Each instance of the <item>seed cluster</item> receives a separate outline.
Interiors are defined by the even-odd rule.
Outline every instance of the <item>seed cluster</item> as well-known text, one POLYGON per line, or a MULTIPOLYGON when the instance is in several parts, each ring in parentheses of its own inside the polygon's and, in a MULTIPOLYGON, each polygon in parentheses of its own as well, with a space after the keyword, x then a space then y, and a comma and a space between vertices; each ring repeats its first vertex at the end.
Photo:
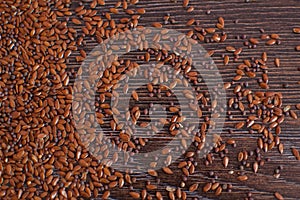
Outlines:
MULTIPOLYGON (((281 67, 280 58, 269 56, 267 52, 262 52, 255 58, 241 59, 244 48, 255 49, 258 45, 275 46, 281 44, 280 37, 277 33, 266 34, 262 29, 260 38, 239 36, 243 41, 240 47, 228 46, 208 51, 205 58, 216 57, 215 51, 222 52, 222 65, 229 68, 237 64, 232 80, 221 86, 230 94, 226 105, 218 105, 217 100, 211 97, 218 94, 218 87, 209 92, 204 80, 205 72, 200 74, 193 66, 191 60, 182 56, 183 52, 189 52, 195 43, 223 43, 228 39, 224 17, 218 17, 213 27, 202 28, 200 21, 193 18, 186 21, 187 34, 168 36, 168 30, 164 29, 152 38, 153 44, 165 39, 175 43, 175 47, 165 46, 161 48, 154 47, 143 41, 144 33, 137 44, 133 43, 135 35, 125 34, 128 30, 140 30, 139 21, 148 10, 139 6, 139 0, 119 1, 108 9, 104 0, 85 1, 78 3, 67 0, 53 1, 16 1, 9 0, 0 3, 1 32, 0 41, 0 143, 0 199, 83 199, 94 198, 109 199, 125 189, 124 198, 139 199, 198 199, 197 195, 204 193, 218 195, 234 190, 232 183, 223 182, 212 170, 205 175, 206 184, 192 178, 202 166, 210 166, 220 160, 225 170, 238 181, 245 182, 250 179, 250 171, 257 173, 269 160, 262 156, 276 147, 281 155, 285 147, 280 140, 281 126, 287 116, 297 120, 297 113, 292 106, 283 106, 283 94, 270 91, 268 71, 270 67, 281 67), (222 117, 216 107, 224 110, 228 107, 226 120, 236 122, 233 126, 228 128, 230 134, 246 131, 257 137, 257 148, 238 151, 235 158, 228 156, 238 144, 233 138, 223 138, 215 134, 213 139, 216 144, 212 151, 205 152, 205 159, 199 159, 200 152, 206 149, 205 143, 209 138, 207 132, 217 123, 212 119, 222 117), (114 60, 109 68, 102 70, 105 64, 97 61, 89 65, 88 71, 72 67, 70 63, 75 62, 78 66, 88 57, 90 41, 101 44, 111 37, 127 38, 127 42, 124 48, 128 53, 137 45, 140 51, 114 60), (139 178, 138 170, 129 165, 135 162, 134 156, 142 152, 149 161, 147 152, 149 145, 153 148, 161 147, 158 156, 151 157, 143 180, 139 178), (137 90, 132 90, 128 77, 133 78, 140 74, 147 82, 137 90), (117 107, 124 100, 122 94, 131 94, 130 104, 124 112, 117 107), (179 139, 179 145, 173 148, 164 148, 163 143, 173 138, 179 139), (122 159, 129 170, 122 171, 110 167, 122 159), (94 78, 73 85, 74 79, 88 74, 94 78), (179 103, 174 90, 179 90, 184 98, 185 105, 179 103), (101 125, 107 137, 97 131, 94 122, 101 125), (97 79, 95 100, 90 94, 97 79), (182 156, 177 160, 172 157, 174 152, 181 152, 182 156), (188 119, 195 116, 200 121, 194 125, 188 119), (231 160, 237 160, 240 164, 238 168, 232 166, 231 160), (94 103, 96 114, 91 113, 90 102, 94 103), (140 66, 145 63, 149 64, 149 68, 143 71, 140 66), (110 147, 117 147, 120 151, 110 153, 110 147), (77 127, 73 121, 79 121, 85 127, 77 127), (159 111, 164 111, 167 117, 161 119, 159 111), (164 162, 164 167, 156 169, 159 162, 164 162), (154 112, 158 113, 156 121, 152 123, 154 112), (135 131, 136 126, 143 128, 144 132, 135 131), (238 112, 243 118, 234 119, 238 112), (161 109, 156 109, 155 104, 161 105, 161 109), (188 109, 190 113, 183 113, 183 109, 188 109), (171 52, 177 47, 179 52, 171 52), (191 85, 195 91, 188 90, 191 85), (84 96, 85 102, 80 101, 84 96)), ((161 21, 149 23, 156 28, 162 28, 166 25, 176 23, 175 17, 166 14, 161 21)), ((188 0, 182 0, 181 5, 184 12, 191 13, 195 10, 188 0)), ((106 52, 122 50, 123 46, 108 44, 106 52)), ((273 178, 279 178, 282 165, 274 170, 273 178)), ((296 159, 300 160, 299 149, 290 148, 296 159)), ((280 193, 274 191, 274 198, 284 199, 280 193)), ((292 32, 299 35, 300 29, 295 27, 292 32)), ((246 199, 253 199, 252 194, 248 193, 246 199)), ((93 52, 93 56, 100 57, 99 52, 93 52)), ((205 70, 211 70, 210 65, 205 65, 205 70)), ((296 104, 295 108, 300 111, 300 105, 296 104)), ((295 46, 296 51, 300 51, 300 46, 295 46)))

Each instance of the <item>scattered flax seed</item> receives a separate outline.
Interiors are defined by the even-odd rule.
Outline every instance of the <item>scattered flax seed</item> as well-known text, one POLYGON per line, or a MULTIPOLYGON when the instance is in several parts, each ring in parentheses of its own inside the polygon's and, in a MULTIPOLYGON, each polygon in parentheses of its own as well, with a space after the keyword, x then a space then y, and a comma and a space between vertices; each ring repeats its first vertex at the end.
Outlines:
POLYGON ((206 183, 206 184, 203 188, 203 192, 207 192, 211 189, 212 185, 212 183, 206 183))
POLYGON ((186 25, 189 26, 193 25, 195 21, 195 19, 191 19, 187 21, 186 25))
POLYGON ((152 26, 158 28, 162 28, 162 24, 158 22, 154 22, 153 24, 152 22, 152 26))
POLYGON ((212 190, 216 190, 220 185, 220 183, 216 182, 212 184, 211 189, 212 190))
POLYGON ((293 32, 297 34, 300 34, 300 28, 298 27, 294 28, 293 27, 293 32))
POLYGON ((223 61, 224 65, 228 65, 229 61, 229 56, 227 55, 226 54, 223 61))
POLYGON ((219 17, 218 20, 219 24, 220 23, 223 27, 225 23, 225 21, 223 17, 219 17))
POLYGON ((190 6, 187 10, 187 12, 191 12, 194 11, 194 7, 192 6, 190 6))
POLYGON ((137 101, 139 101, 139 97, 137 92, 134 90, 132 93, 132 97, 137 101))
POLYGON ((198 188, 199 184, 198 183, 194 183, 196 184, 192 184, 189 188, 189 191, 192 192, 196 191, 198 188))
POLYGON ((223 164, 226 169, 227 167, 229 162, 229 158, 227 156, 223 158, 223 164))
POLYGON ((189 0, 183 0, 183 6, 184 8, 188 6, 189 2, 189 0))
POLYGON ((240 129, 244 127, 245 123, 246 122, 240 122, 236 124, 235 127, 236 129, 240 129))
POLYGON ((268 53, 264 52, 262 54, 262 59, 265 63, 267 60, 267 54, 268 53))
POLYGON ((291 150, 293 154, 296 158, 298 160, 300 160, 300 155, 299 151, 295 148, 291 148, 291 150))
POLYGON ((82 24, 81 21, 75 18, 73 18, 72 21, 73 23, 78 25, 82 24))
POLYGON ((296 113, 297 112, 292 111, 294 110, 289 110, 290 115, 293 119, 297 119, 298 117, 296 113))
POLYGON ((267 41, 266 44, 267 45, 272 45, 276 44, 276 40, 275 39, 271 39, 267 41))
POLYGON ((212 34, 216 32, 216 29, 214 28, 206 28, 205 30, 207 33, 212 34))
POLYGON ((132 198, 137 199, 141 198, 140 197, 140 194, 137 192, 129 192, 129 194, 132 198))
POLYGON ((223 188, 222 190, 222 186, 220 186, 216 189, 215 194, 217 196, 221 195, 223 188))
POLYGON ((284 200, 283 196, 278 192, 275 192, 274 195, 276 198, 276 199, 280 200, 284 200))
POLYGON ((259 163, 255 162, 254 161, 253 168, 254 173, 257 173, 258 169, 258 164, 259 163))
POLYGON ((235 52, 236 50, 234 47, 230 46, 226 46, 226 51, 231 52, 235 52))
POLYGON ((271 38, 276 40, 280 38, 281 37, 277 34, 271 34, 270 36, 271 38))
POLYGON ((278 147, 278 149, 281 155, 282 153, 283 155, 284 147, 284 146, 281 142, 278 147))
POLYGON ((167 174, 173 174, 173 171, 168 167, 163 167, 162 170, 167 174))
POLYGON ((248 176, 244 175, 240 175, 242 176, 238 176, 237 179, 240 181, 244 181, 248 180, 248 176))
POLYGON ((249 41, 251 43, 255 45, 256 45, 260 42, 258 40, 254 38, 250 38, 249 41))
POLYGON ((280 59, 279 58, 275 58, 275 62, 274 60, 275 64, 275 66, 278 67, 280 67, 280 59))

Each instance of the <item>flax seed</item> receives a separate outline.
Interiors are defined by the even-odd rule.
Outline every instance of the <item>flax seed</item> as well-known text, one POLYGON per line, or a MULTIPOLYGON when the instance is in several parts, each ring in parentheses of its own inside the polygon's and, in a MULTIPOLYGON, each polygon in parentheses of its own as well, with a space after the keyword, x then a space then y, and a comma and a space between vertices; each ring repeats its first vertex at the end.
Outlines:
POLYGON ((237 179, 240 181, 244 181, 248 180, 248 176, 244 175, 240 175, 242 176, 238 176, 237 179))
POLYGON ((227 55, 226 54, 223 61, 224 65, 228 65, 229 61, 229 56, 227 55))
POLYGON ((137 199, 141 198, 140 197, 140 194, 137 192, 129 192, 129 194, 132 198, 137 199))
POLYGON ((276 198, 276 199, 280 200, 284 200, 283 196, 278 192, 275 192, 274 195, 276 198))
POLYGON ((277 40, 271 39, 267 41, 266 44, 269 45, 273 45, 277 42, 275 41, 277 40))
POLYGON ((211 183, 206 183, 206 184, 203 188, 203 192, 207 192, 211 189, 212 185, 211 183))
POLYGON ((300 160, 300 155, 299 151, 295 148, 291 148, 293 155, 297 158, 295 159, 300 160))
POLYGON ((300 34, 300 28, 296 27, 294 29, 293 27, 293 32, 297 34, 300 34))

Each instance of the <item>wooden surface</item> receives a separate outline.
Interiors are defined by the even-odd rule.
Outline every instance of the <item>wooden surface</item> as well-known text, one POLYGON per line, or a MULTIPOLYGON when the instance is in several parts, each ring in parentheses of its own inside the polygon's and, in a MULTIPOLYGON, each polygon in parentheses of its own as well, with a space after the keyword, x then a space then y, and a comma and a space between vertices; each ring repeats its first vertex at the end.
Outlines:
MULTIPOLYGON (((210 50, 217 49, 213 58, 218 67, 225 82, 230 81, 234 75, 236 67, 240 62, 235 63, 231 60, 229 66, 224 66, 221 54, 225 52, 224 47, 228 45, 236 47, 243 47, 243 51, 239 60, 248 59, 252 57, 259 58, 265 50, 268 54, 268 59, 272 60, 276 57, 280 58, 281 62, 281 66, 277 69, 271 61, 269 61, 269 71, 270 91, 282 92, 284 105, 292 105, 295 111, 294 105, 300 102, 300 85, 296 82, 300 81, 300 71, 298 71, 298 66, 300 69, 300 52, 295 51, 295 46, 300 44, 300 34, 294 34, 291 29, 296 26, 300 27, 300 1, 296 0, 263 0, 251 1, 247 3, 242 0, 210 1, 204 0, 191 0, 189 4, 195 7, 194 12, 188 13, 183 9, 181 0, 174 4, 168 0, 141 0, 136 6, 141 7, 146 9, 146 13, 140 18, 140 25, 147 26, 153 22, 163 22, 163 17, 168 13, 175 18, 176 22, 174 25, 165 25, 164 28, 169 28, 178 30, 186 33, 191 28, 184 25, 187 21, 192 18, 199 20, 203 28, 215 26, 218 17, 222 16, 225 20, 225 31, 228 35, 228 39, 223 43, 201 43, 206 50, 210 50), (281 45, 267 46, 261 42, 256 49, 249 49, 243 46, 244 40, 235 38, 244 34, 248 37, 260 37, 260 28, 264 29, 266 34, 276 33, 280 35, 281 45), (206 10, 211 10, 211 14, 206 14, 206 10), (283 88, 283 84, 288 84, 288 88, 283 88), (239 23, 234 23, 236 19, 239 23)), ((229 175, 227 171, 234 170, 238 170, 237 152, 244 149, 253 151, 256 147, 256 140, 258 136, 248 134, 246 130, 235 130, 233 127, 234 122, 241 120, 242 116, 239 112, 235 112, 232 122, 227 119, 222 135, 222 139, 233 138, 237 141, 237 147, 233 148, 229 147, 230 155, 230 163, 228 168, 224 169, 220 160, 217 156, 213 164, 207 167, 203 166, 203 160, 199 160, 199 164, 194 175, 189 178, 188 185, 199 181, 201 189, 204 183, 210 180, 208 174, 209 171, 214 171, 218 177, 219 183, 233 183, 233 188, 231 193, 224 192, 221 196, 217 197, 211 193, 203 194, 201 190, 190 194, 189 197, 195 197, 213 199, 244 199, 250 191, 255 199, 274 199, 274 192, 279 192, 287 199, 300 199, 300 164, 291 153, 290 147, 295 147, 300 149, 300 121, 287 117, 282 127, 281 139, 285 148, 283 155, 280 155, 276 148, 271 151, 263 154, 264 158, 268 157, 272 160, 266 163, 256 175, 249 168, 245 171, 250 177, 248 181, 242 183, 236 180, 236 176, 229 175), (276 180, 273 176, 274 171, 279 165, 283 166, 280 178, 276 180), (230 127, 233 131, 233 134, 227 134, 230 127)), ((161 177, 159 187, 163 192, 166 185, 178 185, 179 181, 178 176, 170 176, 161 177)), ((112 193, 112 199, 130 199, 125 192, 114 190, 112 193)), ((145 181, 140 180, 151 179, 144 174, 137 176, 137 182, 133 187, 140 188, 144 187, 145 181)), ((112 7, 116 1, 106 1, 105 9, 112 7)), ((257 84, 253 84, 253 91, 259 91, 257 84)), ((228 98, 233 96, 232 91, 227 91, 228 98)), ((91 48, 87 46, 87 51, 91 48)), ((122 17, 121 14, 116 17, 122 17)), ((124 191, 128 190, 124 187, 124 191)))

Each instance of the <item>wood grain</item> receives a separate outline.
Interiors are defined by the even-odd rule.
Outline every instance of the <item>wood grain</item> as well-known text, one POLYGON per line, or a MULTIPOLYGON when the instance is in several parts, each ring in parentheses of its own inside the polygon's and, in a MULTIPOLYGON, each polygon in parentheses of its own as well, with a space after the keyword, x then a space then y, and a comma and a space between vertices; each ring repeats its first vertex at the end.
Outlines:
MULTIPOLYGON (((300 35, 292 32, 293 27, 300 27, 300 0, 282 0, 278 1, 264 0, 251 1, 247 3, 242 0, 214 1, 205 1, 191 0, 190 4, 196 9, 188 14, 182 6, 182 1, 178 0, 176 4, 168 0, 140 0, 136 7, 146 8, 146 13, 140 18, 140 25, 148 26, 153 22, 163 22, 163 16, 169 14, 176 19, 176 23, 172 25, 166 25, 162 27, 178 30, 186 33, 192 28, 185 25, 188 20, 192 18, 199 20, 202 28, 213 27, 221 15, 225 20, 225 31, 228 35, 228 39, 223 43, 201 43, 206 50, 217 49, 213 57, 225 82, 231 81, 237 65, 244 59, 259 58, 264 50, 268 55, 270 91, 282 92, 284 97, 284 105, 291 105, 293 110, 296 110, 294 105, 300 102, 300 85, 296 82, 300 81, 300 52, 295 52, 295 46, 300 44, 300 35), (243 42, 247 40, 235 39, 239 36, 244 35, 248 37, 260 38, 260 29, 264 29, 266 34, 276 33, 280 35, 281 45, 267 46, 262 42, 253 50, 243 46, 243 42), (227 45, 244 48, 239 61, 235 63, 231 60, 228 66, 223 66, 222 54, 226 53, 225 49, 227 45), (275 57, 280 58, 281 64, 280 68, 275 67, 274 62, 275 57), (211 10, 211 14, 207 15, 206 10, 211 10), (288 84, 287 88, 283 88, 283 84, 288 84)), ((211 193, 203 194, 201 189, 189 194, 189 199, 196 196, 200 199, 243 199, 247 197, 247 193, 251 191, 253 199, 274 199, 274 193, 279 192, 286 199, 300 199, 300 162, 293 157, 290 148, 295 147, 300 149, 300 121, 287 117, 282 127, 281 139, 285 147, 283 156, 275 149, 267 153, 263 153, 263 157, 272 159, 255 174, 248 168, 246 174, 250 176, 248 181, 242 183, 236 180, 236 175, 228 175, 229 170, 239 171, 237 157, 238 150, 255 150, 257 134, 249 135, 246 129, 240 130, 234 130, 234 122, 244 119, 240 112, 233 112, 234 116, 232 121, 227 119, 221 135, 223 139, 234 138, 237 142, 237 148, 229 148, 230 161, 228 169, 224 169, 221 161, 217 156, 213 164, 209 166, 203 166, 203 159, 199 159, 199 164, 194 175, 188 178, 187 186, 197 182, 203 187, 205 182, 210 180, 208 173, 213 170, 221 183, 233 183, 232 193, 223 192, 221 196, 217 197, 211 193), (280 165, 284 166, 279 179, 273 178, 273 171, 280 165), (228 134, 228 129, 233 129, 233 134, 228 134)), ((173 175, 161 176, 158 189, 165 195, 165 187, 169 185, 178 186, 180 182, 180 173, 173 175)), ((112 199, 130 199, 127 192, 128 188, 112 191, 112 199)), ((144 174, 136 175, 137 181, 133 188, 143 188, 146 180, 155 180, 144 174)), ((104 7, 99 8, 99 13, 107 10, 114 5, 117 1, 108 1, 104 7)), ((87 42, 85 50, 90 51, 96 43, 92 40, 87 42)), ((264 91, 257 86, 255 81, 250 84, 253 91, 264 91)), ((69 68, 79 68, 78 64, 70 61, 69 68)), ((233 97, 232 90, 228 90, 228 98, 233 97)), ((114 16, 117 20, 125 15, 119 14, 114 16)), ((74 52, 73 58, 79 53, 74 52)), ((75 1, 72 6, 77 6, 75 1)), ((300 112, 296 111, 299 116, 300 112)))

